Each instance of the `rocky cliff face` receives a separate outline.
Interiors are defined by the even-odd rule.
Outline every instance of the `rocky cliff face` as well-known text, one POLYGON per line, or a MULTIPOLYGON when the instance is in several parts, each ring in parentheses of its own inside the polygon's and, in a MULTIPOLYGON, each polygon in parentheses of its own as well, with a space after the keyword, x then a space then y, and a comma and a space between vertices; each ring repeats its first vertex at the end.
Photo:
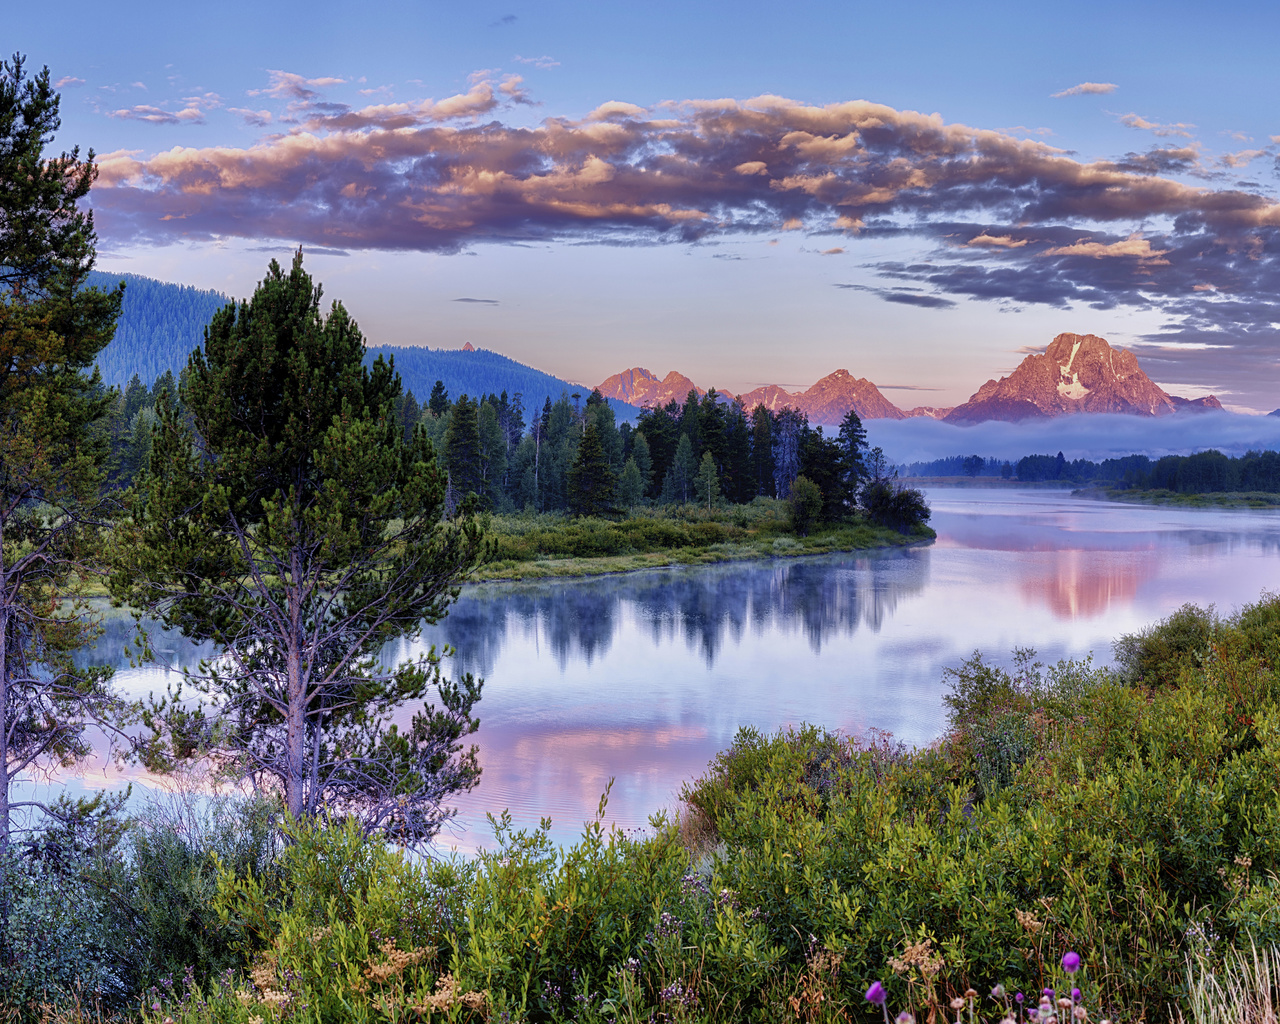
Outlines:
POLYGON ((1010 376, 988 381, 964 404, 955 408, 945 418, 947 422, 964 424, 992 420, 1014 421, 1078 413, 1117 413, 1155 417, 1186 409, 1222 408, 1215 397, 1187 401, 1167 394, 1142 371, 1132 352, 1111 347, 1105 339, 1095 336, 1063 333, 1056 337, 1043 354, 1027 356, 1010 376))

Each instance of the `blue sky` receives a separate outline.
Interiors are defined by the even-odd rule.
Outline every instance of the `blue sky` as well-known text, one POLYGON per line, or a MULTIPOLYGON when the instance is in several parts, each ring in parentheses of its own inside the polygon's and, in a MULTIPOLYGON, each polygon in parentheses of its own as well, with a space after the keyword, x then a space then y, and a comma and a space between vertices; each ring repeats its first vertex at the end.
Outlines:
POLYGON ((353 312, 372 343, 484 346, 589 385, 634 364, 738 392, 766 381, 800 388, 839 367, 874 380, 899 406, 955 404, 1063 331, 1096 333, 1134 350, 1152 377, 1180 395, 1218 394, 1230 408, 1265 411, 1280 405, 1280 207, 1276 206, 1278 136, 1274 50, 1280 12, 1262 3, 913 4, 605 3, 346 4, 90 5, 71 1, 53 17, 34 4, 5 12, 6 44, 63 83, 63 145, 93 146, 103 166, 95 192, 102 267, 248 295, 270 259, 302 243, 312 273, 353 312))

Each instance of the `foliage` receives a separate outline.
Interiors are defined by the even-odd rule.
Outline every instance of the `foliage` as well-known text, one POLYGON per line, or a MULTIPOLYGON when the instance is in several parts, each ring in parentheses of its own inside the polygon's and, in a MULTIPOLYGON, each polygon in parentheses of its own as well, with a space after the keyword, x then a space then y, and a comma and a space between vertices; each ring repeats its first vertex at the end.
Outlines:
POLYGON ((616 476, 609 463, 596 422, 592 421, 585 428, 572 466, 567 475, 567 486, 570 509, 577 515, 596 516, 613 511, 615 499, 616 476))
POLYGON ((792 484, 788 504, 793 529, 801 536, 807 536, 812 523, 818 519, 823 507, 823 496, 819 486, 802 474, 796 477, 792 484))
POLYGON ((474 785, 480 769, 459 741, 478 725, 470 715, 481 686, 468 675, 454 685, 442 680, 437 652, 387 669, 378 658, 384 645, 441 618, 457 594, 456 583, 483 558, 484 546, 474 517, 443 523, 444 478, 422 429, 406 444, 393 407, 401 387, 392 367, 380 362, 366 369, 361 333, 338 302, 326 318, 299 252, 288 275, 274 261, 252 300, 222 310, 207 330, 205 348, 194 353, 179 388, 181 405, 162 399, 148 472, 128 503, 128 518, 117 527, 113 594, 192 639, 217 643, 221 657, 187 677, 212 698, 212 708, 185 706, 177 693, 154 703, 146 719, 153 735, 144 752, 148 767, 162 769, 210 755, 227 773, 281 793, 291 815, 312 817, 327 808, 360 816, 365 827, 411 842, 431 837, 451 812, 441 803, 451 793, 474 785), (392 712, 431 690, 439 693, 441 707, 424 704, 407 731, 390 724, 392 712))
POLYGON ((931 512, 921 491, 904 486, 893 480, 874 479, 863 488, 860 501, 868 517, 874 523, 906 533, 914 532, 928 522, 931 512))
MULTIPOLYGON (((8 292, 0 306, 0 858, 9 846, 12 809, 50 809, 37 800, 10 801, 10 786, 23 771, 66 767, 90 754, 83 732, 88 722, 117 723, 123 708, 108 688, 110 669, 78 666, 73 655, 96 635, 95 618, 77 598, 87 579, 102 573, 95 535, 107 513, 99 495, 108 447, 99 426, 106 407, 98 378, 87 372, 114 329, 122 295, 81 288, 94 263, 96 238, 91 213, 78 208, 96 174, 91 150, 82 161, 77 148, 55 157, 44 152, 59 128, 59 97, 50 84, 48 69, 29 77, 20 55, 0 64, 0 285, 8 292)), ((0 891, 0 923, 2 927, 8 896, 0 891)))

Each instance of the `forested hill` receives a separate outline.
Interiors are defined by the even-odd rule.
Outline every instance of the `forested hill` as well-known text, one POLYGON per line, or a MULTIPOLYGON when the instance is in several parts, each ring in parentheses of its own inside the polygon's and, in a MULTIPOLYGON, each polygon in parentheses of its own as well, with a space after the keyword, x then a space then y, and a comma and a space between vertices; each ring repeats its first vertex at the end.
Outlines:
MULTIPOLYGON (((524 410, 541 410, 547 397, 554 403, 563 393, 578 394, 583 403, 592 389, 573 384, 489 350, 436 349, 413 347, 378 346, 367 349, 366 362, 381 356, 392 358, 407 390, 411 390, 420 404, 427 402, 436 379, 443 381, 449 396, 454 399, 463 394, 473 397, 506 392, 510 395, 521 394, 524 410)), ((607 403, 614 409, 617 420, 633 422, 639 410, 625 403, 610 399, 607 403)))
MULTIPOLYGON (((135 374, 148 387, 167 370, 179 375, 193 349, 203 342, 203 329, 215 312, 232 299, 218 292, 163 282, 132 274, 94 271, 87 284, 109 290, 122 280, 126 282, 124 302, 114 339, 103 351, 97 360, 105 383, 124 388, 135 374)), ((405 347, 379 346, 368 349, 369 362, 381 354, 394 357, 397 371, 420 403, 427 401, 436 380, 442 380, 452 399, 464 394, 474 397, 505 392, 522 395, 524 409, 541 409, 547 397, 554 403, 562 393, 579 393, 583 401, 591 389, 577 386, 487 349, 471 351, 405 347)), ((638 410, 628 404, 609 400, 619 421, 633 421, 638 410)))
POLYGON ((135 374, 148 386, 168 369, 177 374, 186 363, 190 352, 202 342, 204 328, 215 312, 231 300, 219 292, 163 282, 134 274, 93 271, 86 284, 106 290, 112 289, 122 280, 126 282, 122 311, 113 341, 99 354, 98 365, 105 383, 123 388, 135 374))

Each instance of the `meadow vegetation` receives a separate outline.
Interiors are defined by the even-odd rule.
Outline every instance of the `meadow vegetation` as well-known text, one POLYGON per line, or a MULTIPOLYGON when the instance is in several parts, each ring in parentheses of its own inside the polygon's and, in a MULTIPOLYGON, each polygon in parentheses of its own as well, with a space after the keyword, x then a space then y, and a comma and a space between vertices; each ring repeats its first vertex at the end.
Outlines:
POLYGON ((492 559, 474 573, 475 580, 582 576, 677 564, 708 564, 739 559, 815 554, 917 543, 934 539, 936 533, 921 522, 903 532, 871 522, 865 515, 855 515, 841 521, 814 524, 803 537, 797 532, 789 502, 761 496, 746 504, 705 506, 694 504, 634 508, 626 517, 576 516, 553 512, 482 516, 482 526, 492 545, 492 559))
POLYGON ((473 857, 414 859, 339 819, 292 824, 262 804, 145 813, 123 830, 108 828, 109 814, 81 836, 48 836, 51 855, 15 857, 8 866, 22 942, 5 968, 11 1019, 39 1019, 41 1005, 97 1004, 108 1016, 149 1022, 384 1021, 842 1021, 880 1018, 870 994, 923 1020, 1065 1018, 1079 1005, 1091 1020, 1259 1020, 1275 994, 1274 948, 1279 944, 1280 597, 1268 597, 1230 617, 1189 606, 1145 631, 1118 639, 1114 669, 1084 661, 1045 666, 1023 650, 1004 668, 977 654, 950 673, 949 728, 936 744, 912 751, 882 733, 856 739, 808 726, 770 736, 747 729, 682 791, 678 814, 655 817, 643 836, 591 824, 571 847, 552 846, 545 827, 518 831, 505 815, 494 821, 496 847, 473 857), (1037 1007, 1046 988, 1078 998, 1037 1007), (1067 953, 1080 956, 1078 971, 1063 973, 1067 953))

